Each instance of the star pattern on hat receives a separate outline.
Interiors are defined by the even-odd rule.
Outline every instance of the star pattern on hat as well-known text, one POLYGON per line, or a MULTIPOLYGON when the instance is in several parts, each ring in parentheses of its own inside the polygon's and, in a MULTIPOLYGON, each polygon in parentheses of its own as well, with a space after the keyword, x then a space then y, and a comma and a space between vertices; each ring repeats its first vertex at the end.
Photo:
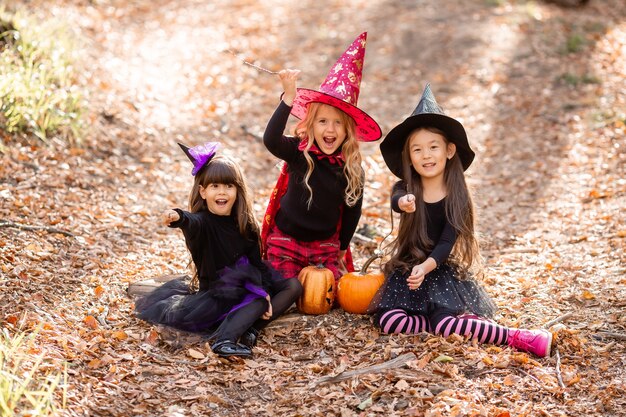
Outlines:
POLYGON ((367 32, 363 32, 351 44, 331 68, 325 80, 320 86, 318 91, 302 88, 298 88, 291 112, 296 117, 303 119, 306 115, 308 104, 312 102, 324 103, 335 107, 349 115, 355 121, 358 140, 365 141, 371 141, 379 139, 382 133, 380 127, 370 116, 357 107, 363 70, 367 32))
POLYGON ((353 42, 335 64, 327 78, 320 87, 320 91, 354 105, 357 103, 360 90, 360 84, 362 76, 363 59, 365 54, 364 48, 366 43, 365 41, 366 35, 363 34, 353 42))

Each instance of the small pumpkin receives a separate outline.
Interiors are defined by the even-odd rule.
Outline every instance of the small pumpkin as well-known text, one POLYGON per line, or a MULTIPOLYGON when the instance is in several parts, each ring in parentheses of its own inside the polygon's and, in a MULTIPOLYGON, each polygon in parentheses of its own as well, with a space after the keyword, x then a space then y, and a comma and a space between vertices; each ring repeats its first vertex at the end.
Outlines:
POLYGON ((339 279, 337 291, 337 297, 340 307, 347 312, 357 314, 365 314, 374 296, 384 281, 384 274, 380 273, 372 274, 367 274, 367 269, 373 261, 381 256, 377 253, 368 259, 359 273, 349 273, 344 275, 339 279))
POLYGON ((302 296, 296 302, 298 310, 306 314, 311 314, 315 315, 328 313, 332 307, 335 299, 336 289, 336 285, 334 275, 331 270, 326 268, 322 265, 310 266, 303 268, 299 274, 298 278, 303 288, 302 296))

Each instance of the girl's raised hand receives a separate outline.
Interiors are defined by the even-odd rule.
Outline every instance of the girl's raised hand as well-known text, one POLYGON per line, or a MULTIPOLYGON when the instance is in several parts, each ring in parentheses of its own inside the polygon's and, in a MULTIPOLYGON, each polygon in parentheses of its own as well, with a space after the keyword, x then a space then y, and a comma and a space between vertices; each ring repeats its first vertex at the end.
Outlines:
POLYGON ((172 222, 177 222, 180 218, 179 213, 174 210, 169 209, 165 211, 164 211, 161 217, 163 225, 169 226, 172 222))
POLYGON ((407 279, 407 282, 410 289, 413 290, 417 289, 423 282, 425 277, 425 273, 424 269, 421 265, 413 266, 411 273, 407 279))
POLYGON ((410 213, 414 212, 416 209, 415 200, 415 196, 412 194, 406 194, 405 196, 401 197, 398 201, 398 205, 401 210, 405 212, 410 213))
POLYGON ((300 70, 284 69, 280 71, 279 70, 278 74, 282 84, 284 92, 282 99, 288 106, 292 106, 294 100, 296 96, 297 82, 297 78, 301 71, 300 70))

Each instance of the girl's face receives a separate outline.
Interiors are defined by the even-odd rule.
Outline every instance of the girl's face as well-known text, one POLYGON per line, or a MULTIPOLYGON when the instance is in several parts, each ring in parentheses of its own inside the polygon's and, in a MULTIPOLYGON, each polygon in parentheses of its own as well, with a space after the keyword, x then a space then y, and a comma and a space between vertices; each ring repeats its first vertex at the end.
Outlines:
POLYGON ((233 184, 210 183, 205 187, 200 186, 199 190, 201 196, 206 202, 209 211, 215 215, 226 216, 230 215, 234 204, 237 198, 237 187, 233 184))
POLYGON ((409 140, 409 152, 412 165, 416 172, 423 178, 435 178, 443 176, 447 160, 455 154, 456 148, 453 143, 447 143, 445 138, 440 134, 422 129, 410 135, 409 140))
POLYGON ((341 112, 337 109, 328 105, 321 105, 317 113, 313 125, 313 130, 315 142, 322 152, 328 155, 335 153, 345 140, 347 135, 346 131, 346 127, 342 121, 341 112))

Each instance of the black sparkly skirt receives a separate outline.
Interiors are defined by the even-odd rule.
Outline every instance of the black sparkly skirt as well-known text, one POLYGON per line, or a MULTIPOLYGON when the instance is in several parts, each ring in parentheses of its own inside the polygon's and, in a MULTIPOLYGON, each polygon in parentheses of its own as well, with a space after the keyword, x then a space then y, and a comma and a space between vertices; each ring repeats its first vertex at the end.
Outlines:
POLYGON ((429 316, 436 311, 444 308, 459 314, 470 313, 490 319, 498 309, 492 299, 474 278, 460 280, 455 267, 449 264, 442 264, 427 275, 420 287, 414 290, 409 289, 407 279, 410 273, 397 270, 386 277, 385 281, 373 299, 369 309, 369 313, 380 313, 393 309, 404 309, 408 314, 429 316))
MULTIPOLYGON (((177 279, 167 282, 146 295, 136 300, 135 305, 135 312, 138 317, 153 324, 160 324, 191 332, 207 332, 216 326, 231 312, 243 307, 258 298, 265 298, 269 290, 262 287, 261 271, 249 264, 248 259, 244 257, 239 259, 235 265, 225 268, 218 273, 218 278, 207 291, 194 291, 189 287, 189 283, 182 279, 177 279)), ((272 269, 272 281, 285 279, 276 271, 272 269)), ((265 283, 271 287, 271 283, 265 283)))

